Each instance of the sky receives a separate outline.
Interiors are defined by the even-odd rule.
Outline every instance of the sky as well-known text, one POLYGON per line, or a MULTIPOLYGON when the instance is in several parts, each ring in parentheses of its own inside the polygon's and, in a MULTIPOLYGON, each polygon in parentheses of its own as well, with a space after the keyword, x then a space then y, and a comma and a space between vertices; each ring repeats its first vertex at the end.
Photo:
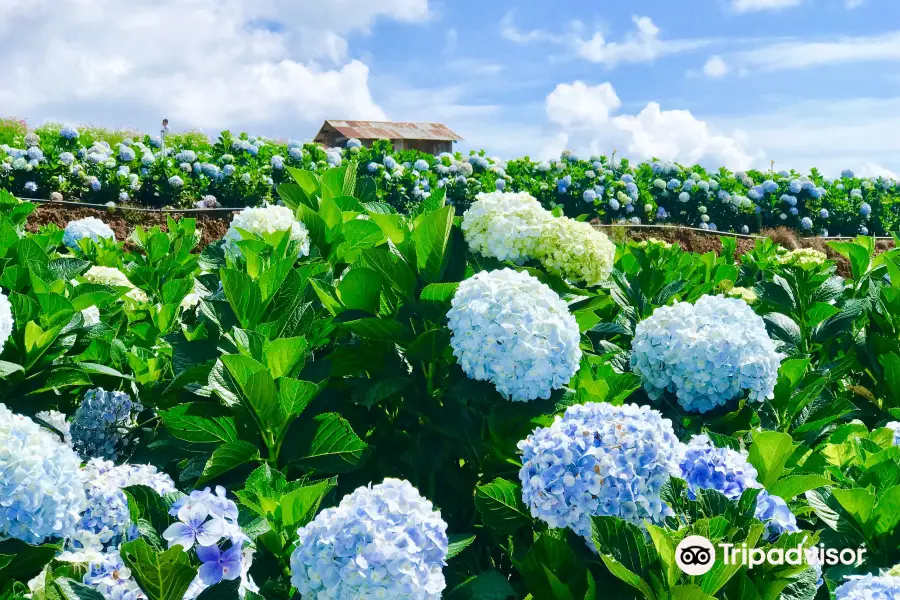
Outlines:
POLYGON ((196 129, 215 137, 221 129, 288 139, 311 140, 325 118, 443 122, 463 137, 458 150, 485 149, 492 157, 550 159, 566 148, 580 155, 611 154, 636 160, 657 158, 710 167, 796 169, 804 172, 814 167, 830 176, 847 167, 867 176, 900 174, 900 0, 537 0, 129 0, 0 0, 0 114, 25 118, 34 126, 48 120, 155 131, 164 116, 176 131, 196 129))

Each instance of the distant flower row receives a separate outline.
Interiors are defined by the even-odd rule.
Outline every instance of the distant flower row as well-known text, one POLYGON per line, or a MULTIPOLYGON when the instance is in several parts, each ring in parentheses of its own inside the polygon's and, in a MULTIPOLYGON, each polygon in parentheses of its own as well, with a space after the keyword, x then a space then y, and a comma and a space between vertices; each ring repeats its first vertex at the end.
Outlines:
POLYGON ((215 143, 196 135, 149 136, 100 139, 95 129, 84 133, 73 127, 47 125, 0 146, 0 186, 22 197, 160 206, 203 207, 256 205, 276 199, 277 185, 289 181, 288 167, 318 171, 356 161, 359 176, 375 179, 378 199, 402 210, 429 197, 434 188, 446 188, 447 198, 463 211, 481 191, 529 192, 547 208, 560 207, 567 216, 586 216, 606 223, 675 224, 745 233, 782 225, 809 235, 880 235, 897 228, 900 218, 900 183, 893 180, 858 178, 848 169, 837 179, 827 179, 815 170, 807 175, 785 171, 713 172, 659 160, 635 164, 598 155, 586 160, 566 151, 558 160, 536 162, 526 157, 507 161, 486 157, 484 153, 428 155, 417 151, 394 151, 386 140, 365 148, 358 140, 349 140, 344 149, 327 149, 312 143, 284 142, 223 132, 215 143))

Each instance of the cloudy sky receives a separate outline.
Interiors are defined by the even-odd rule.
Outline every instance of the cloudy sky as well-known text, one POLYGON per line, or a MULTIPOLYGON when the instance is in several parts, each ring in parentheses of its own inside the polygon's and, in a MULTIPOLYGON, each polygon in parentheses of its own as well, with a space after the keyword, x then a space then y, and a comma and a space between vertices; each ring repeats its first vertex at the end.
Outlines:
POLYGON ((766 167, 807 169, 814 167, 832 174, 847 166, 868 175, 900 171, 900 2, 894 0, 523 0, 519 2, 471 0, 129 0, 0 0, 0 114, 23 117, 35 124, 48 120, 154 130, 165 115, 176 129, 200 129, 213 136, 222 128, 285 138, 310 139, 324 118, 443 121, 465 138, 459 149, 482 148, 499 157, 551 157, 566 148, 584 154, 612 152, 634 159, 656 157, 735 168, 766 167))

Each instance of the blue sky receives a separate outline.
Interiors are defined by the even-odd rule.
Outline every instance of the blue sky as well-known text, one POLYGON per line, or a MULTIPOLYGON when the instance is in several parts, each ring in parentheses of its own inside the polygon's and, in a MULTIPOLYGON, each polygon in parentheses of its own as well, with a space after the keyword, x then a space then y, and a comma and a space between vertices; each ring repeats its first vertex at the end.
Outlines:
POLYGON ((38 123, 46 119, 151 130, 164 114, 177 129, 200 129, 213 135, 223 127, 282 137, 311 138, 323 118, 420 120, 444 122, 466 138, 459 149, 482 148, 505 159, 524 154, 548 158, 566 147, 580 153, 611 152, 639 160, 652 156, 735 168, 762 167, 774 159, 779 168, 818 168, 832 173, 846 166, 871 174, 900 172, 900 43, 900 3, 895 0, 684 0, 475 2, 471 0, 134 0, 34 0, 0 3, 0 41, 8 50, 0 60, 0 79, 12 83, 0 91, 2 110, 38 123))

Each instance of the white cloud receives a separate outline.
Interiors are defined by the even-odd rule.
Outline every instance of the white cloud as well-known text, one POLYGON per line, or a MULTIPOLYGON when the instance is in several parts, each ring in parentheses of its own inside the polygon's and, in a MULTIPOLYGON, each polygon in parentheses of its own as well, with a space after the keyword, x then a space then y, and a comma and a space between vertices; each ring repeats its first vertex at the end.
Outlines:
POLYGON ((658 158, 692 164, 698 163, 716 167, 724 165, 734 169, 746 169, 759 162, 761 155, 750 151, 745 137, 739 132, 729 135, 715 129, 686 110, 662 110, 657 102, 648 103, 638 114, 611 116, 622 104, 609 82, 591 86, 577 80, 574 84, 559 84, 546 98, 546 110, 549 120, 558 126, 558 134, 544 147, 547 153, 556 152, 559 146, 568 144, 572 150, 590 153, 609 153, 615 147, 625 156, 636 159, 658 158))
POLYGON ((511 11, 506 13, 501 21, 501 36, 509 41, 520 44, 528 44, 538 42, 543 42, 562 43, 566 37, 560 35, 556 35, 540 29, 536 29, 528 31, 522 31, 517 28, 514 22, 514 12, 511 11))
POLYGON ((858 177, 864 177, 871 178, 880 177, 897 180, 900 178, 895 172, 873 163, 866 163, 853 170, 858 177))
POLYGON ((711 40, 698 39, 668 40, 660 39, 660 30, 649 17, 633 16, 636 31, 628 33, 621 42, 607 41, 601 32, 597 32, 588 40, 577 39, 575 46, 577 54, 588 61, 604 64, 608 67, 614 67, 622 63, 632 63, 651 62, 661 57, 691 51, 709 45, 711 40))
POLYGON ((248 129, 262 133, 312 135, 315 123, 325 118, 380 119, 386 116, 369 91, 368 65, 347 56, 347 35, 368 32, 377 20, 386 18, 406 22, 419 22, 429 18, 428 0, 338 0, 297 4, 286 0, 141 0, 125 3, 114 0, 17 0, 0 3, 0 35, 5 49, 0 58, 0 104, 7 113, 23 115, 38 121, 50 118, 110 125, 127 124, 145 128, 167 115, 175 128, 248 129))
POLYGON ((732 0, 731 7, 735 12, 742 13, 770 10, 778 10, 798 6, 803 3, 803 0, 732 0))
POLYGON ((622 105, 611 83, 604 83, 594 86, 589 86, 580 80, 570 84, 560 84, 546 97, 546 110, 549 120, 567 130, 590 129, 595 128, 609 121, 610 113, 615 111, 622 105))
POLYGON ((719 56, 713 56, 708 59, 703 68, 703 73, 710 78, 723 78, 729 71, 729 65, 719 56))
POLYGON ((864 62, 900 60, 900 30, 873 36, 843 37, 832 40, 794 40, 765 44, 753 49, 734 53, 728 57, 729 61, 749 70, 768 71, 801 70, 814 67, 827 66, 864 62))

